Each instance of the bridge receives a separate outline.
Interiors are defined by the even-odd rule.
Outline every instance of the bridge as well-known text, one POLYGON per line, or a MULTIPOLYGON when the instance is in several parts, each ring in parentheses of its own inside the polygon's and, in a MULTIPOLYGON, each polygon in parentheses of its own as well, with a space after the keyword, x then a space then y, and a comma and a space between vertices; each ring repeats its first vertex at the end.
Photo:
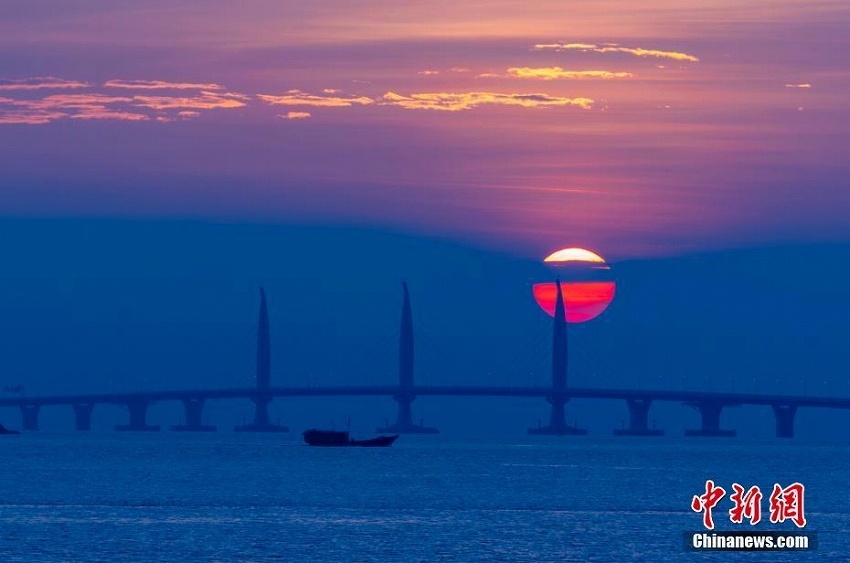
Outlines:
POLYGON ((721 428, 720 420, 723 409, 734 406, 753 405, 771 407, 776 420, 776 437, 793 438, 795 414, 800 407, 814 408, 850 409, 850 398, 774 395, 742 393, 636 389, 583 388, 567 386, 568 347, 566 322, 559 284, 552 333, 552 386, 434 386, 416 385, 414 381, 414 345, 412 315, 407 283, 403 285, 403 296, 399 350, 399 385, 369 386, 303 386, 273 387, 270 383, 270 335, 266 296, 262 288, 258 325, 256 387, 221 389, 202 389, 23 397, 0 396, 0 407, 16 407, 20 409, 23 429, 29 431, 37 430, 41 407, 69 406, 73 408, 77 430, 90 430, 92 413, 95 405, 119 405, 129 412, 129 423, 115 427, 122 431, 158 431, 160 426, 147 424, 147 410, 154 402, 181 401, 185 410, 185 424, 171 426, 174 431, 215 431, 216 427, 202 423, 203 408, 207 400, 245 398, 256 404, 253 422, 233 429, 242 432, 286 432, 287 427, 269 423, 268 405, 277 397, 383 396, 393 398, 397 404, 397 422, 377 431, 397 433, 438 433, 437 429, 414 424, 411 404, 419 396, 486 397, 525 397, 545 399, 550 405, 550 424, 529 428, 529 434, 562 435, 584 435, 588 430, 566 423, 565 408, 571 399, 625 400, 630 414, 628 427, 614 429, 614 434, 628 436, 662 436, 664 430, 649 426, 649 411, 653 402, 665 401, 679 403, 696 409, 701 415, 701 428, 686 431, 687 436, 735 436, 735 430, 721 428))

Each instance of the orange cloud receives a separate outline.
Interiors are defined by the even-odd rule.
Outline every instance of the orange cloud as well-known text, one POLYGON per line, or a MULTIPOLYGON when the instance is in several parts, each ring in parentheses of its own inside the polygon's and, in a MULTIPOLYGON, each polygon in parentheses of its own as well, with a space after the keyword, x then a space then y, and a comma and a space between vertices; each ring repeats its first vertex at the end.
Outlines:
POLYGON ((285 114, 280 116, 285 119, 303 119, 310 118, 312 113, 306 112, 290 111, 285 114))
POLYGON ((33 109, 48 110, 58 108, 75 108, 77 109, 116 103, 129 103, 133 98, 125 97, 121 97, 107 96, 99 94, 54 94, 41 99, 27 100, 16 100, 12 102, 15 105, 33 109))
MULTIPOLYGON (((159 96, 141 95, 115 96, 98 93, 56 94, 34 99, 16 99, 0 96, 0 123, 14 123, 43 124, 60 118, 83 119, 109 119, 133 121, 141 121, 153 119, 160 121, 169 121, 179 118, 187 119, 200 115, 199 111, 222 108, 236 108, 245 106, 249 98, 241 93, 203 91, 193 96, 159 96), (138 109, 147 108, 161 112, 176 110, 176 115, 152 114, 138 109)), ((166 83, 146 81, 149 89, 159 88, 166 83)), ((125 88, 132 84, 138 86, 137 81, 128 81, 123 85, 114 87, 125 88)))
POLYGON ((158 80, 129 80, 113 79, 104 83, 105 87, 113 88, 136 89, 144 90, 147 89, 186 89, 209 90, 222 90, 223 86, 212 83, 177 83, 158 80))
MULTIPOLYGON (((441 74, 441 70, 431 69, 425 69, 427 70, 418 71, 417 74, 428 76, 432 76, 441 74)), ((457 73, 467 73, 471 72, 471 68, 461 67, 453 67, 444 72, 457 73)))
MULTIPOLYGON (((559 67, 546 67, 540 68, 518 67, 507 68, 507 75, 516 78, 548 80, 565 79, 614 79, 631 78, 634 74, 627 72, 613 72, 602 70, 591 70, 577 71, 565 70, 559 67)), ((491 75, 478 75, 482 77, 491 75)))
POLYGON ((73 119, 83 119, 87 120, 94 119, 110 119, 128 121, 143 121, 151 119, 147 115, 136 113, 110 110, 104 107, 90 107, 81 109, 78 113, 70 116, 73 119))
POLYGON ((322 96, 310 94, 294 89, 287 92, 283 95, 270 95, 260 94, 256 97, 271 105, 286 105, 291 106, 304 105, 316 107, 350 107, 354 105, 369 105, 375 103, 372 98, 360 96, 349 97, 328 95, 322 96))
POLYGON ((811 84, 807 83, 801 83, 799 84, 785 84, 786 89, 787 88, 802 88, 806 89, 811 88, 811 84))
POLYGON ((592 106, 594 100, 587 98, 569 98, 552 96, 545 94, 520 94, 512 93, 508 94, 485 92, 451 93, 422 93, 403 96, 389 91, 381 99, 381 104, 401 107, 407 109, 423 109, 449 111, 457 111, 469 109, 484 105, 503 105, 533 108, 540 108, 564 106, 574 106, 589 110, 592 106))
POLYGON ((157 110, 178 109, 230 109, 243 107, 247 104, 243 101, 248 97, 234 93, 221 93, 202 91, 199 96, 189 97, 159 96, 135 95, 132 100, 136 106, 145 107, 157 110))
POLYGON ((0 90, 24 90, 55 89, 84 88, 88 87, 89 83, 78 81, 68 80, 52 77, 33 77, 33 78, 6 80, 0 80, 0 90))
POLYGON ((60 112, 35 112, 23 110, 12 110, 10 111, 0 111, 0 124, 22 124, 35 125, 46 124, 56 119, 59 119, 67 116, 67 114, 60 112))
POLYGON ((78 119, 111 119, 134 120, 149 119, 145 115, 113 110, 107 108, 109 104, 130 102, 131 98, 105 96, 98 94, 56 94, 41 99, 27 100, 14 100, 7 98, 0 98, 0 102, 14 107, 8 110, 0 112, 0 123, 45 124, 55 120, 68 117, 78 119))
POLYGON ((551 44, 538 44, 533 47, 537 50, 553 50, 557 51, 576 50, 605 53, 617 52, 631 54, 640 57, 645 57, 668 58, 676 60, 692 62, 699 62, 698 58, 689 54, 677 52, 638 48, 631 48, 623 47, 617 44, 605 44, 601 45, 578 43, 555 43, 551 44))

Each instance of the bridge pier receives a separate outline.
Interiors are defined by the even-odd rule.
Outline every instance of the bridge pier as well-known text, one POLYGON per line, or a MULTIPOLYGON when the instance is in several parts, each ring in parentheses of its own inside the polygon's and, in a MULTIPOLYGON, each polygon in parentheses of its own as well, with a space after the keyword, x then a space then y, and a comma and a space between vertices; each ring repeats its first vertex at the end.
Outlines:
POLYGON ((569 397, 558 394, 556 395, 550 395, 547 399, 551 406, 550 423, 546 426, 540 426, 528 429, 528 434, 533 435, 555 435, 559 436, 568 435, 587 435, 587 429, 580 428, 576 426, 567 424, 565 416, 565 405, 570 401, 569 397))
POLYGON ((81 431, 91 431, 91 417, 93 409, 95 405, 92 403, 79 403, 72 405, 75 415, 75 420, 76 430, 81 431))
POLYGON ((435 434, 439 433, 439 429, 415 424, 412 417, 412 403, 416 397, 409 393, 402 392, 393 397, 398 404, 397 423, 376 429, 377 433, 406 434, 435 434))
POLYGON ((648 414, 652 401, 650 398, 629 398, 627 401, 630 417, 630 424, 628 428, 614 429, 614 435, 623 436, 660 436, 664 435, 664 431, 660 429, 650 428, 648 422, 648 414))
POLYGON ((280 425, 271 424, 269 421, 268 404, 272 401, 272 397, 265 395, 260 395, 250 398, 255 405, 255 413, 254 422, 245 425, 233 427, 235 432, 288 432, 288 427, 280 425))
POLYGON ((137 399, 123 405, 128 409, 130 419, 129 424, 116 426, 116 430, 121 431, 160 431, 160 425, 148 425, 146 422, 146 414, 150 401, 143 399, 137 399))
POLYGON ((35 431, 39 429, 38 422, 38 417, 40 409, 40 405, 24 405, 20 406, 22 418, 22 430, 35 431))
POLYGON ((693 429, 684 431, 686 436, 734 437, 737 431, 720 429, 720 417, 722 410, 726 405, 722 402, 718 401, 702 400, 703 401, 690 402, 685 404, 699 411, 702 419, 702 429, 693 429))
POLYGON ((775 403, 772 406, 776 419, 776 437, 781 438, 793 438, 794 434, 794 420, 797 409, 797 405, 791 404, 783 404, 775 403))
POLYGON ((215 431, 217 427, 209 425, 202 424, 202 413, 205 402, 205 398, 195 397, 184 397, 182 401, 184 405, 186 424, 180 425, 172 425, 172 431, 215 431))

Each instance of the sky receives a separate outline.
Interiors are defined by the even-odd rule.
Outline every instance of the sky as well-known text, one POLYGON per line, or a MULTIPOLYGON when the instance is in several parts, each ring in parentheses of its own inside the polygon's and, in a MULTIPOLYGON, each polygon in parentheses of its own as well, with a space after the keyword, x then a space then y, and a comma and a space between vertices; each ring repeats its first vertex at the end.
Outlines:
MULTIPOLYGON (((267 289, 272 327, 273 382, 280 384, 387 383, 394 381, 401 280, 410 283, 417 337, 417 381, 438 384, 546 384, 551 320, 534 304, 530 287, 552 276, 539 262, 552 251, 569 246, 587 247, 609 260, 618 284, 614 302, 598 320, 571 328, 571 383, 583 385, 790 392, 850 396, 850 95, 850 7, 844 2, 697 0, 693 2, 576 1, 358 2, 6 0, 0 7, 0 331, 0 382, 23 385, 31 393, 237 386, 252 382, 259 285, 267 289)), ((530 401, 510 423, 546 415, 546 406, 530 401)), ((448 400, 422 408, 451 417, 464 409, 448 400)), ((579 415, 609 425, 608 414, 572 404, 579 415)), ((770 412, 761 419, 763 433, 772 432, 770 412)), ((809 436, 828 428, 809 424, 809 436)))
POLYGON ((295 221, 369 225, 456 239, 535 258, 573 241, 617 259, 786 242, 847 240, 850 164, 850 10, 844 2, 761 1, 651 2, 508 2, 237 2, 19 1, 3 2, 0 30, 0 163, 3 185, 0 206, 7 214, 172 217, 235 221, 295 221))

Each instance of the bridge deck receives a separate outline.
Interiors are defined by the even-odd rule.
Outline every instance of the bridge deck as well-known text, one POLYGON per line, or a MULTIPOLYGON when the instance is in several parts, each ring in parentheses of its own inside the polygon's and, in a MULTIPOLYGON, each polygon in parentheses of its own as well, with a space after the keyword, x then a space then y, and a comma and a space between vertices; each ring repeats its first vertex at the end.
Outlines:
POLYGON ((127 404, 140 401, 177 401, 187 399, 214 399, 249 398, 261 395, 272 397, 374 396, 386 396, 391 397, 401 394, 419 396, 498 397, 547 397, 554 394, 572 398, 603 399, 650 399, 654 401, 695 402, 718 402, 727 405, 766 405, 781 404, 827 408, 850 409, 850 398, 822 397, 783 395, 764 395, 745 393, 680 391, 671 390, 568 388, 562 391, 554 391, 551 387, 537 386, 416 386, 404 390, 398 386, 329 386, 325 387, 271 387, 266 391, 259 391, 255 388, 174 390, 166 391, 40 396, 0 397, 0 407, 7 406, 98 404, 127 404))

